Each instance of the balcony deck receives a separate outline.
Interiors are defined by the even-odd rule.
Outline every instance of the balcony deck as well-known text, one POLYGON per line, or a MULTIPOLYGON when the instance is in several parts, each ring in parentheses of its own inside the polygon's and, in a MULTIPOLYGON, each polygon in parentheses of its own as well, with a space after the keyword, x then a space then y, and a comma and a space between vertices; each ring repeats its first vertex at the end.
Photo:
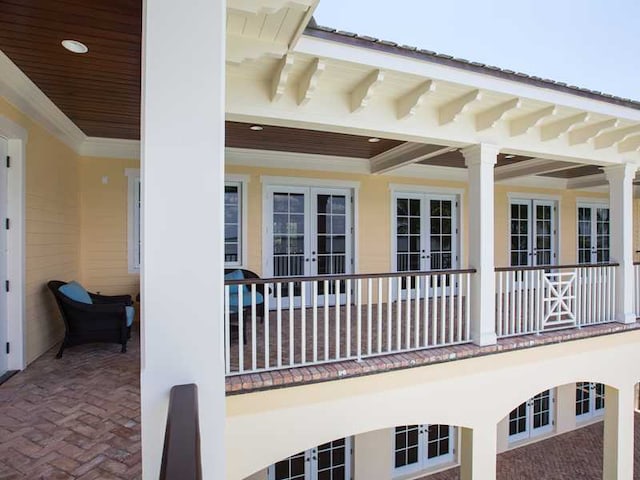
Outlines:
MULTIPOLYGON (((61 360, 54 360, 56 348, 51 349, 27 368, 0 386, 0 478, 4 480, 33 479, 124 480, 139 479, 141 474, 140 438, 139 337, 134 333, 128 354, 120 354, 118 345, 88 345, 68 349, 61 360)), ((587 427, 498 455, 498 479, 520 478, 525 479, 577 478, 594 479, 601 478, 602 424, 598 423, 587 427), (548 455, 549 451, 563 451, 563 456, 548 455)), ((535 344, 570 340, 588 336, 609 334, 640 327, 640 323, 628 326, 609 324, 584 328, 578 331, 565 331, 539 335, 535 344)), ((381 362, 389 368, 404 368, 412 362, 411 354, 364 360, 362 368, 369 362, 381 362)), ((529 337, 500 340, 500 345, 477 353, 484 354, 511 348, 525 348, 533 345, 529 337)), ((448 480, 458 478, 457 468, 424 478, 436 480, 448 480)), ((419 357, 424 361, 439 361, 434 349, 419 357)), ((640 427, 636 415, 636 443, 640 446, 640 427)), ((227 389, 240 377, 227 378, 227 389)), ((636 471, 640 471, 640 458, 636 452, 636 471)), ((452 348, 474 348, 467 345, 452 348)), ((290 373, 296 378, 301 374, 290 373)))

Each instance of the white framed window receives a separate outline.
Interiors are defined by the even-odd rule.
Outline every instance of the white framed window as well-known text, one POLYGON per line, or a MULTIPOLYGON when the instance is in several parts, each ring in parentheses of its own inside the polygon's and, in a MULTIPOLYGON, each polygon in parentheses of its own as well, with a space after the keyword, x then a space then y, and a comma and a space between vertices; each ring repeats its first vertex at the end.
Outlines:
POLYGON ((580 202, 577 208, 577 255, 579 264, 600 263, 605 263, 610 261, 610 212, 608 204, 600 203, 584 203, 580 202))
POLYGON ((578 382, 576 385, 576 418, 581 421, 590 419, 603 414, 605 406, 605 387, 603 383, 583 382, 578 382))
POLYGON ((514 442, 531 438, 552 431, 555 425, 553 405, 555 402, 554 390, 545 390, 520 405, 510 412, 509 419, 509 441, 514 442))
POLYGON ((455 463, 456 444, 456 428, 449 425, 430 424, 426 425, 411 425, 399 426, 394 429, 394 477, 455 463))
POLYGON ((347 437, 329 442, 316 447, 296 454, 272 465, 268 469, 267 480, 351 480, 352 449, 351 438, 347 437))
POLYGON ((125 174, 128 178, 128 269, 129 273, 140 273, 141 248, 141 190, 140 169, 126 169, 125 174))

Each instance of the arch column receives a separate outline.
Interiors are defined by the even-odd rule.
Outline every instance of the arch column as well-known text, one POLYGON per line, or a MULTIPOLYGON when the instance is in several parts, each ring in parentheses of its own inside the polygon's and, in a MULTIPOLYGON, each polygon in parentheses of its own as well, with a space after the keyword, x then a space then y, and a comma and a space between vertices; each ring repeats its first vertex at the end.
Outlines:
POLYGON ((617 389, 605 384, 605 404, 604 427, 603 456, 603 480, 633 480, 634 453, 634 386, 617 389))
POLYGON ((478 426, 474 429, 463 427, 459 428, 461 438, 460 443, 460 480, 496 480, 497 438, 497 428, 495 424, 485 426, 478 426))

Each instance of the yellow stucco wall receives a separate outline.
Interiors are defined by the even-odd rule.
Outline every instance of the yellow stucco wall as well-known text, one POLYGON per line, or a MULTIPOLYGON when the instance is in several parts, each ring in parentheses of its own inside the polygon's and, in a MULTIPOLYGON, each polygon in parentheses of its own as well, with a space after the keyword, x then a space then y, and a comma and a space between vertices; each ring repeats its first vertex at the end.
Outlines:
POLYGON ((130 294, 134 296, 139 292, 139 273, 128 273, 128 179, 125 175, 126 168, 139 168, 139 160, 111 159, 82 157, 80 161, 81 217, 82 232, 81 241, 81 274, 83 281, 88 289, 107 294, 130 294))
POLYGON ((28 362, 35 359, 59 340, 64 330, 52 298, 46 287, 46 282, 53 279, 65 279, 78 278, 80 271, 80 221, 79 170, 78 155, 31 119, 0 98, 0 114, 23 127, 29 133, 26 145, 25 192, 26 265, 25 305, 26 357, 28 362))

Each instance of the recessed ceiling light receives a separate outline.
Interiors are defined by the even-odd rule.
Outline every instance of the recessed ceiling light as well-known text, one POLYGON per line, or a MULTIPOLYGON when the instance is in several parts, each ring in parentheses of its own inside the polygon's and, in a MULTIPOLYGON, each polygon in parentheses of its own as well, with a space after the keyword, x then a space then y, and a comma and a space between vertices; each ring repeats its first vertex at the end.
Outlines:
POLYGON ((64 48, 73 53, 79 54, 83 54, 88 52, 88 47, 84 44, 78 41, 74 40, 63 40, 61 43, 64 48))
POLYGON ((253 125, 248 128, 253 131, 262 131, 263 129, 263 127, 259 125, 253 125))
POLYGON ((508 154, 503 157, 506 159, 510 159, 515 158, 515 155, 509 154, 508 154))
POLYGON ((368 142, 372 143, 376 143, 380 142, 381 139, 376 137, 373 137, 368 139, 368 142))

